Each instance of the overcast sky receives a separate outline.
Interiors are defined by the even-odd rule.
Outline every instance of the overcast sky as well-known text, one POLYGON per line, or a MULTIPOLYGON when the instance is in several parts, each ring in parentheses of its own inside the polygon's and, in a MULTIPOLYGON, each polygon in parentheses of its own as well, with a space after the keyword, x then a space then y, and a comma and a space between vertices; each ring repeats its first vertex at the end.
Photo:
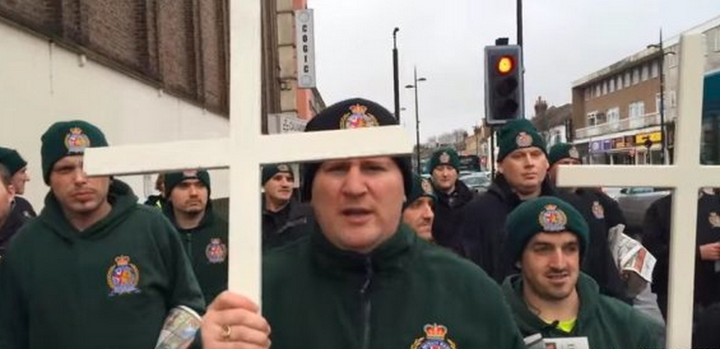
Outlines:
MULTIPOLYGON (((413 66, 417 66, 419 76, 428 80, 419 84, 419 106, 421 125, 421 140, 459 128, 470 130, 484 116, 483 77, 483 47, 494 43, 496 37, 509 37, 511 45, 516 42, 515 0, 457 0, 435 1, 400 0, 308 0, 308 7, 315 10, 316 64, 318 87, 327 105, 351 97, 364 97, 377 101, 393 111, 392 68, 392 30, 399 26, 398 42, 400 61, 401 106, 407 108, 400 117, 407 130, 414 136, 414 94, 402 86, 413 83, 413 66)), ((533 115, 532 103, 541 95, 552 106, 571 102, 571 82, 645 48, 647 44, 657 42, 660 27, 667 38, 720 15, 720 0, 533 0, 524 2, 525 103, 527 116, 533 115)))

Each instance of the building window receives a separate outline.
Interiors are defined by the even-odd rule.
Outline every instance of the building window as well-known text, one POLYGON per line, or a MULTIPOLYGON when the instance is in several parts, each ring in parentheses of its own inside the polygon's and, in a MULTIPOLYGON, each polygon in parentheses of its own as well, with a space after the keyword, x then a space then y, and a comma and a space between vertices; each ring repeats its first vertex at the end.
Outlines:
POLYGON ((597 124, 597 111, 594 111, 587 114, 587 126, 596 126, 597 124))
POLYGON ((638 84, 640 81, 640 69, 637 67, 633 69, 632 81, 632 85, 638 84))
POLYGON ((648 65, 646 64, 644 64, 641 69, 641 81, 647 81, 649 77, 649 72, 648 65))
POLYGON ((714 41, 714 51, 716 52, 720 52, 720 30, 716 30, 715 32, 714 41))
POLYGON ((665 59, 667 62, 668 69, 674 67, 678 65, 678 62, 677 53, 673 54, 667 54, 667 52, 675 52, 671 50, 667 50, 665 51, 666 53, 665 59))
POLYGON ((618 75, 616 80, 617 82, 617 90, 621 90, 623 87, 623 83, 622 74, 621 74, 619 75, 618 75))
POLYGON ((602 84, 602 95, 608 94, 607 93, 607 81, 603 81, 602 84))
POLYGON ((590 90, 589 88, 585 88, 584 91, 584 97, 586 101, 589 100, 591 95, 590 94, 590 90))
POLYGON ((659 71, 658 66, 659 68, 659 62, 656 61, 651 63, 651 78, 657 78, 659 75, 659 71))
POLYGON ((626 71, 625 74, 624 83, 624 87, 626 88, 631 86, 631 71, 626 71))
POLYGON ((599 97, 601 94, 601 89, 600 84, 596 84, 595 87, 595 97, 599 97))
POLYGON ((612 77, 609 81, 609 93, 611 93, 615 91, 615 79, 613 78, 612 77))
POLYGON ((677 100, 676 91, 673 90, 668 92, 667 97, 668 97, 665 102, 666 104, 666 109, 669 107, 673 108, 676 107, 677 103, 677 100))
POLYGON ((630 103, 628 112, 629 118, 635 118, 644 116, 645 113, 644 108, 644 102, 642 101, 637 101, 639 102, 630 103))
POLYGON ((610 123, 615 123, 619 122, 620 118, 620 114, 619 109, 618 107, 613 107, 615 108, 608 109, 606 114, 607 116, 607 122, 610 123))

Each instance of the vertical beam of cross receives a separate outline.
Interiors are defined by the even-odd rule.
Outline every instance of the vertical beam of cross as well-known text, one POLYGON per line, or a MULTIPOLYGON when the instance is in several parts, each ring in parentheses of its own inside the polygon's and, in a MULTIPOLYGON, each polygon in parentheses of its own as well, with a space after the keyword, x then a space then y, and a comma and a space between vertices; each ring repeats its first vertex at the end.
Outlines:
POLYGON ((680 52, 679 117, 676 124, 675 163, 670 166, 561 166, 558 177, 558 185, 563 186, 649 186, 674 188, 672 216, 668 316, 666 347, 671 348, 690 348, 692 340, 692 327, 694 276, 696 242, 697 202, 699 188, 720 185, 720 168, 703 166, 699 163, 703 82, 704 53, 701 33, 695 32, 682 35, 680 52))

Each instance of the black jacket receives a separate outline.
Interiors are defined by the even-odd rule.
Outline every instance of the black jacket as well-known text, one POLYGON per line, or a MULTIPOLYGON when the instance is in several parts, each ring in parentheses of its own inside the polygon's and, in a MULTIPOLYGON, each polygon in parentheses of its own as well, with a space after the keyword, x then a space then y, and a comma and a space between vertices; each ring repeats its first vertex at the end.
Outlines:
MULTIPOLYGON (((513 191, 502 174, 498 174, 487 191, 465 206, 462 213, 465 218, 461 227, 462 255, 471 260, 478 265, 499 284, 509 275, 514 273, 513 262, 506 258, 505 247, 506 232, 505 225, 507 215, 523 201, 513 191)), ((542 185, 541 196, 547 196, 554 195, 554 191, 547 178, 542 185)))
MULTIPOLYGON (((273 212, 263 209, 262 216, 262 246, 264 252, 284 245, 307 236, 314 222, 312 209, 309 204, 300 202, 292 198, 284 208, 277 212, 273 212)), ((265 202, 263 196, 262 207, 265 208, 265 202)))
POLYGON ((475 193, 470 190, 462 181, 457 180, 455 184, 455 189, 450 195, 435 188, 435 192, 437 199, 434 209, 435 216, 432 228, 433 239, 438 245, 450 248, 458 253, 462 253, 460 228, 463 220, 463 208, 476 197, 475 193))
MULTIPOLYGON (((714 271, 715 262, 701 260, 699 246, 720 240, 720 222, 713 218, 720 215, 720 196, 716 194, 703 194, 698 200, 698 211, 696 231, 696 255, 695 272, 694 303, 704 308, 720 301, 720 273, 714 271)), ((658 295, 658 304, 663 314, 666 315, 667 309, 669 255, 672 197, 669 195, 654 202, 647 210, 644 222, 643 241, 646 248, 656 257, 657 261, 653 274, 652 290, 658 295)), ((684 234, 692 233, 692 231, 678 232, 684 234)))
POLYGON ((7 246, 10 240, 18 231, 30 218, 25 216, 22 212, 24 211, 19 210, 14 207, 10 212, 4 224, 0 228, 0 259, 3 257, 7 246))

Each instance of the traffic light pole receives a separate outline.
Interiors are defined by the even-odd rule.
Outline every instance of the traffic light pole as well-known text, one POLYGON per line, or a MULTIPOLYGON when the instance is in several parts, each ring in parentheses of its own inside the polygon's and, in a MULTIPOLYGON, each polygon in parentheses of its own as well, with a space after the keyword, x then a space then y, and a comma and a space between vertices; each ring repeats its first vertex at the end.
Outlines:
POLYGON ((419 177, 422 174, 421 167, 420 140, 420 126, 418 104, 418 85, 417 70, 414 66, 414 89, 415 99, 416 133, 416 170, 419 177))
POLYGON ((493 126, 489 126, 490 130, 490 157, 491 175, 491 179, 495 179, 495 133, 494 128, 493 126))

